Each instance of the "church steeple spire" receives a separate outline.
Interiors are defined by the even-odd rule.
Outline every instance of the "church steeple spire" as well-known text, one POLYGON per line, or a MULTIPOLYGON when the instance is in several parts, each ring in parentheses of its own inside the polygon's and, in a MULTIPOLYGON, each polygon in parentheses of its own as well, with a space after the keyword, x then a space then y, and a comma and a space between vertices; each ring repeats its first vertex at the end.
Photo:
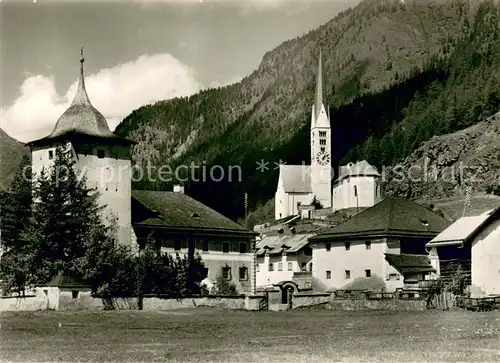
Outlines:
POLYGON ((324 91, 323 69, 322 64, 322 52, 320 47, 319 54, 318 67, 317 71, 316 80, 316 88, 315 103, 314 107, 315 111, 315 119, 317 119, 321 111, 322 106, 325 106, 324 91))
POLYGON ((80 64, 80 74, 78 88, 72 103, 72 105, 89 105, 91 104, 85 88, 84 69, 84 49, 82 46, 81 51, 80 64))

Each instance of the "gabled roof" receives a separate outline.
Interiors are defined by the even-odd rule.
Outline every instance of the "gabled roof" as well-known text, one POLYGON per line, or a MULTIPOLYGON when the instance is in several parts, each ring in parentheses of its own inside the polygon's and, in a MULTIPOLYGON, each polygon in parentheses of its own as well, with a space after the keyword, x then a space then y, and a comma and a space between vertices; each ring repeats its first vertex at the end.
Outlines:
POLYGON ((311 238, 310 241, 314 241, 327 240, 339 238, 352 238, 395 235, 400 236, 431 237, 435 236, 450 225, 450 221, 443 218, 433 212, 414 202, 401 197, 388 197, 372 207, 368 208, 344 222, 332 228, 326 230, 311 238))
POLYGON ((297 253, 308 244, 308 238, 313 236, 313 234, 294 234, 290 235, 266 236, 256 243, 256 250, 258 256, 264 255, 267 250, 270 255, 279 255, 284 252, 289 253, 297 253))
POLYGON ((310 166, 306 165, 280 165, 279 171, 280 175, 279 177, 286 193, 312 193, 311 182, 311 173, 310 166))
POLYGON ((500 206, 498 208, 488 211, 478 216, 472 216, 460 218, 439 234, 426 245, 426 247, 436 247, 448 245, 455 245, 465 243, 470 240, 487 225, 492 221, 496 219, 500 219, 500 206))
POLYGON ((174 229, 175 230, 206 231, 231 232, 239 234, 246 234, 255 236, 259 234, 246 229, 237 223, 198 201, 181 192, 134 190, 132 193, 132 222, 134 226, 143 226, 174 229))
POLYGON ((74 98, 70 106, 59 118, 51 134, 43 138, 28 143, 28 145, 40 145, 47 144, 69 139, 78 138, 79 136, 90 137, 97 139, 102 139, 108 142, 112 141, 117 143, 126 144, 134 144, 135 142, 117 136, 111 131, 105 118, 91 103, 86 90, 85 85, 83 66, 84 59, 82 50, 79 84, 74 98))
POLYGON ((385 254, 385 258, 387 262, 402 274, 405 275, 410 273, 429 272, 436 270, 432 267, 430 259, 426 255, 406 254, 385 254))
POLYGON ((340 174, 335 182, 342 180, 348 177, 359 176, 370 176, 379 177, 381 176, 375 167, 371 165, 365 160, 354 163, 350 163, 344 166, 341 166, 340 174))

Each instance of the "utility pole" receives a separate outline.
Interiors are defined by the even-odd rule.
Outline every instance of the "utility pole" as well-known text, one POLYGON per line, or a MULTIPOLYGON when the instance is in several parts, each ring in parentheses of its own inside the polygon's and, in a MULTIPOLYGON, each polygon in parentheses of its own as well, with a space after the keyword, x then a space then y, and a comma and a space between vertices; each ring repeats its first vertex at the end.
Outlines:
POLYGON ((245 216, 245 221, 246 221, 248 214, 248 195, 246 192, 244 195, 244 200, 245 216))
POLYGON ((464 208, 463 212, 462 217, 465 217, 470 207, 471 201, 471 191, 472 187, 469 185, 467 185, 466 188, 466 194, 464 204, 464 208))

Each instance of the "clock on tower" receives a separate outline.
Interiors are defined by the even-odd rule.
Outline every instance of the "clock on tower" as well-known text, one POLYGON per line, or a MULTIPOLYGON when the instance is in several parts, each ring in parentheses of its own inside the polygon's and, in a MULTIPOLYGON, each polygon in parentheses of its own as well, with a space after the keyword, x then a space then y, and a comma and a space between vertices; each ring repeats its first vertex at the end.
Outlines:
POLYGON ((316 161, 321 165, 327 165, 330 161, 330 156, 327 152, 323 151, 321 151, 317 153, 316 157, 316 161))

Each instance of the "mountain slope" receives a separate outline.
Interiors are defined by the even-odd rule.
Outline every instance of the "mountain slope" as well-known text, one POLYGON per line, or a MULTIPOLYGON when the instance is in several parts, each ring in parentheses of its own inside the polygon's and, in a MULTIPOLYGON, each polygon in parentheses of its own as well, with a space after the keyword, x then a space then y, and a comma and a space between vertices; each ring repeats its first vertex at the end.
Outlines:
POLYGON ((0 190, 4 190, 8 189, 16 171, 24 155, 28 153, 28 149, 20 142, 11 137, 0 128, 0 190))
POLYGON ((450 134, 433 137, 416 150, 400 164, 384 171, 385 181, 384 189, 387 194, 405 195, 409 198, 416 199, 426 198, 431 199, 464 195, 467 186, 471 186, 473 192, 491 191, 500 186, 500 112, 484 121, 463 130, 450 134))
MULTIPOLYGON (((204 91, 189 98, 172 100, 142 107, 132 113, 118 126, 116 133, 139 141, 134 153, 134 161, 140 165, 188 165, 192 161, 199 164, 228 166, 240 165, 243 172, 243 183, 231 183, 226 179, 220 182, 186 183, 190 194, 225 214, 235 218, 243 214, 243 193, 249 192, 251 208, 274 194, 277 177, 275 169, 265 173, 255 172, 256 161, 263 159, 273 162, 282 159, 289 163, 309 162, 308 128, 314 91, 314 80, 319 44, 324 55, 324 68, 328 92, 327 99, 332 107, 332 119, 336 160, 342 158, 351 147, 367 138, 373 129, 385 131, 384 119, 394 116, 385 114, 360 122, 359 134, 352 133, 352 126, 359 113, 359 97, 364 94, 384 91, 406 76, 412 79, 419 76, 423 68, 439 55, 444 56, 453 50, 455 40, 467 31, 467 24, 471 15, 467 3, 458 1, 445 3, 424 0, 408 5, 386 1, 365 1, 355 8, 342 13, 328 23, 304 36, 286 42, 265 55, 258 69, 239 83, 224 88, 204 91), (186 148, 184 142, 194 131, 198 137, 186 148), (186 151, 181 154, 176 151, 185 147, 186 151)), ((154 189, 168 188, 170 183, 142 179, 135 187, 154 189)), ((440 75, 430 70, 413 87, 413 93, 440 75)), ((411 93, 397 103, 397 110, 388 112, 400 114, 413 97, 411 93)))

